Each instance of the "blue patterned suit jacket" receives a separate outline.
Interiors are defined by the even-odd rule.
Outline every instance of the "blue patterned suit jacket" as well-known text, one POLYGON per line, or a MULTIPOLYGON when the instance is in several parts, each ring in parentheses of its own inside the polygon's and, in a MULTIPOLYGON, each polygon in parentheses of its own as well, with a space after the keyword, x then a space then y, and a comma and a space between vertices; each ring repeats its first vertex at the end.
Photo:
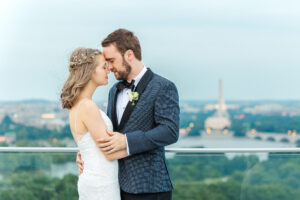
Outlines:
POLYGON ((144 75, 137 86, 136 90, 139 94, 139 98, 137 102, 134 106, 129 102, 125 110, 119 125, 117 124, 116 111, 116 100, 118 92, 116 86, 116 84, 110 89, 107 114, 111 119, 114 126, 114 130, 126 134, 130 153, 130 156, 119 160, 119 180, 121 189, 126 192, 135 194, 164 192, 171 191, 173 188, 168 172, 166 163, 164 146, 174 143, 178 140, 179 128, 179 114, 178 93, 175 85, 170 81, 154 73, 149 68, 144 75))

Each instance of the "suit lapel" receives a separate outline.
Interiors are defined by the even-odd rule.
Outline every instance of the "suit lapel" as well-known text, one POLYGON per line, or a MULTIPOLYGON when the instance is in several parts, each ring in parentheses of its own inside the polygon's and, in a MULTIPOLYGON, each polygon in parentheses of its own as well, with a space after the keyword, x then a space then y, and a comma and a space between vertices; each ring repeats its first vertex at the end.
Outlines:
POLYGON ((111 113, 113 126, 114 130, 116 130, 118 126, 118 124, 116 112, 116 104, 118 92, 119 91, 115 88, 113 95, 112 108, 111 113))
MULTIPOLYGON (((141 96, 148 84, 151 80, 153 76, 153 73, 148 67, 147 71, 142 78, 138 84, 136 88, 136 92, 138 92, 140 100, 141 96)), ((118 125, 118 129, 119 131, 123 129, 124 126, 128 120, 134 108, 137 105, 138 101, 137 101, 133 107, 131 102, 128 102, 127 106, 126 107, 123 115, 119 127, 118 125)))

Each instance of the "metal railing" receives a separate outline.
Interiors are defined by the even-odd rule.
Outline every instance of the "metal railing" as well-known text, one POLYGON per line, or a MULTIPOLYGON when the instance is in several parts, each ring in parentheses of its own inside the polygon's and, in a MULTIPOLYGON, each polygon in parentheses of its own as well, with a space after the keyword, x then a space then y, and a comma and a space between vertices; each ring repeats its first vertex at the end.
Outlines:
MULTIPOLYGON (((199 154, 204 153, 253 153, 268 152, 287 153, 291 153, 291 152, 295 153, 300 152, 300 148, 166 148, 166 152, 175 153, 186 153, 191 154, 195 153, 199 154)), ((78 148, 54 147, 0 147, 0 153, 3 152, 20 152, 25 153, 23 152, 40 153, 74 153, 78 152, 78 148)))

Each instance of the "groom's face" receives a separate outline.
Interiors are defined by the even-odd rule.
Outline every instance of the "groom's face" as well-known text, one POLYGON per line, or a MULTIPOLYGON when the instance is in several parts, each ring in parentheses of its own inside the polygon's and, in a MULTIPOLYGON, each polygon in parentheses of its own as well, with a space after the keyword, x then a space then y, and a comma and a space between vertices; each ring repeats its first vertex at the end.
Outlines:
POLYGON ((110 71, 114 73, 115 78, 118 80, 127 80, 129 73, 130 75, 131 70, 131 66, 126 61, 122 55, 118 50, 113 44, 110 45, 106 47, 103 47, 103 53, 106 60, 108 62, 110 71))

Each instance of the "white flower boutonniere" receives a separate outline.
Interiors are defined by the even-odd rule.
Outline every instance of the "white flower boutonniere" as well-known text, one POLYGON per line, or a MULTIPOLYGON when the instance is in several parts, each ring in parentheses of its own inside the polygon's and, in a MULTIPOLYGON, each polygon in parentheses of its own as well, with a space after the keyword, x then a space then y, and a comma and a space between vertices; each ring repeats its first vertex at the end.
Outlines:
POLYGON ((137 92, 130 92, 129 94, 128 92, 128 98, 130 103, 131 101, 132 106, 135 106, 135 104, 139 97, 139 93, 137 92))

